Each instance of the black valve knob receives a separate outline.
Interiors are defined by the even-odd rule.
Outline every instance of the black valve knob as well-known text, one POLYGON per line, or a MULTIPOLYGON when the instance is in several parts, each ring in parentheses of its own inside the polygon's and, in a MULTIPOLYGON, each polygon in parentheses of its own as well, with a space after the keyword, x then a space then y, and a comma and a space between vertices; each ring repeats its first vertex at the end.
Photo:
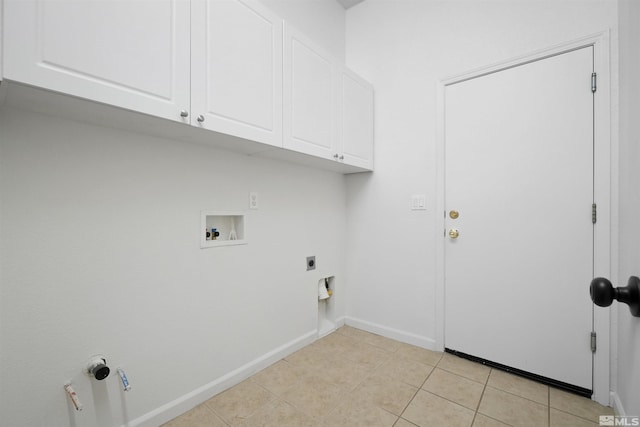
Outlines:
POLYGON ((98 380, 103 380, 108 377, 110 372, 110 368, 106 364, 106 359, 99 355, 93 357, 88 363, 85 372, 98 380))
POLYGON ((614 288, 612 284, 608 279, 599 277, 592 280, 590 286, 590 293, 592 301, 597 305, 603 307, 607 307, 611 305, 614 299, 629 305, 631 313, 634 317, 640 317, 640 278, 634 276, 630 276, 627 287, 620 287, 614 288))
POLYGON ((98 380, 102 380, 106 378, 107 378, 110 372, 110 368, 108 367, 104 364, 100 364, 95 366, 91 372, 92 375, 98 380))

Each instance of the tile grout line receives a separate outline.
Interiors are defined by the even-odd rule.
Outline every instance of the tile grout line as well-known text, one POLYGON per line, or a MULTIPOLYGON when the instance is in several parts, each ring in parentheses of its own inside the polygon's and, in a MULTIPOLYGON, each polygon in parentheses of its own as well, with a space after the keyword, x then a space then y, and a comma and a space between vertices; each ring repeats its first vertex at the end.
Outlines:
MULTIPOLYGON (((481 402, 487 387, 493 368, 489 367, 489 374, 484 382, 482 383, 467 377, 457 372, 454 372, 444 368, 436 366, 434 369, 434 372, 436 368, 455 376, 471 381, 477 384, 482 384, 483 389, 475 409, 474 414, 471 425, 472 427, 477 416, 481 402)), ((453 400, 444 397, 432 392, 427 391, 435 396, 467 409, 473 410, 453 400)), ((496 420, 504 424, 507 424, 502 421, 496 420)), ((438 363, 444 359, 444 355, 438 363)), ((426 382, 426 379, 423 384, 423 386, 426 382)), ((488 417, 492 419, 494 418, 488 417)))
POLYGON ((551 427, 551 406, 550 399, 551 391, 549 386, 547 386, 547 399, 548 417, 548 426, 551 427))
MULTIPOLYGON (((198 407, 199 406, 203 405, 210 411, 226 426, 231 427, 231 424, 224 418, 223 418, 221 414, 217 413, 214 408, 213 408, 208 405, 207 406, 207 401, 206 401, 198 405, 194 408, 192 410, 198 407)), ((191 411, 186 411, 189 412, 191 411)))
POLYGON ((472 379, 461 374, 447 369, 441 368, 437 368, 439 369, 453 375, 463 378, 478 384, 482 384, 484 385, 485 383, 472 379))
MULTIPOLYGON (((488 386, 494 389, 512 396, 523 399, 535 404, 544 406, 551 407, 550 402, 550 400, 548 396, 547 403, 547 404, 534 400, 528 397, 517 394, 499 387, 494 385, 488 385, 488 382, 487 384, 488 386)), ((548 386, 547 394, 549 395, 549 388, 548 386)))
MULTIPOLYGON (((411 362, 429 366, 431 370, 418 387, 403 380, 396 380, 401 384, 415 388, 414 393, 397 415, 382 407, 375 405, 379 409, 397 418, 393 424, 398 425, 401 421, 413 425, 414 423, 404 418, 403 415, 411 404, 417 403, 416 398, 420 391, 433 395, 461 407, 473 411, 471 426, 478 420, 477 415, 509 425, 504 422, 478 412, 488 389, 497 390, 508 395, 539 405, 545 405, 539 401, 521 395, 511 391, 506 390, 493 384, 489 385, 494 369, 489 367, 489 373, 483 384, 458 372, 438 366, 446 359, 443 353, 434 364, 424 362, 420 359, 408 358, 411 362), (474 410, 453 400, 441 396, 436 392, 431 392, 423 388, 433 375, 436 369, 440 369, 444 372, 482 385, 483 388, 474 410)), ((376 375, 386 363, 397 358, 405 359, 406 355, 403 347, 399 346, 394 349, 382 341, 376 343, 368 342, 368 336, 361 336, 349 333, 345 334, 335 331, 342 337, 338 341, 346 340, 347 347, 362 346, 376 351, 374 355, 365 358, 370 364, 351 359, 334 345, 340 342, 328 342, 329 346, 314 346, 317 342, 310 345, 314 347, 312 353, 320 353, 336 361, 339 360, 367 365, 367 369, 362 371, 363 376, 355 376, 356 383, 344 384, 326 380, 324 381, 337 388, 336 396, 340 399, 353 396, 356 390, 370 378, 376 375), (382 359, 381 355, 385 356, 383 362, 373 363, 377 360, 382 359), (384 344, 384 347, 375 344, 384 344)), ((263 408, 281 404, 287 404, 304 416, 319 423, 318 427, 325 426, 327 416, 337 411, 338 405, 319 416, 313 416, 271 389, 267 385, 254 379, 253 375, 247 379, 260 389, 271 395, 268 403, 252 411, 246 419, 254 417, 263 408)), ((226 426, 231 426, 233 421, 228 420, 219 413, 214 406, 209 405, 210 399, 201 403, 226 426)), ((287 359, 290 355, 279 360, 290 366, 301 368, 311 362, 310 366, 315 371, 315 367, 312 358, 307 361, 303 359, 296 362, 287 359)), ((551 427, 552 420, 551 415, 551 388, 547 386, 547 427, 551 427)), ((591 419, 560 409, 554 408, 558 412, 592 423, 591 419)), ((312 386, 316 381, 310 377, 312 386)))
MULTIPOLYGON (((310 414, 301 407, 296 404, 283 396, 268 389, 267 387, 260 384, 263 388, 274 395, 278 401, 282 402, 289 405, 310 419, 317 420, 324 422, 323 419, 328 416, 332 414, 338 408, 336 407, 333 408, 321 417, 315 417, 314 415, 310 414)), ((282 361, 284 361, 292 366, 296 366, 302 369, 304 368, 304 364, 299 362, 290 361, 283 357, 282 361)), ((334 359, 340 358, 345 359, 342 355, 338 354, 335 358, 332 353, 336 350, 334 350, 332 348, 330 356, 334 359)), ((343 395, 347 395, 351 394, 354 390, 346 390, 342 392, 343 395)), ((340 386, 334 383, 327 381, 327 383, 336 387, 340 388, 340 386)), ((319 352, 318 348, 315 348, 314 351, 319 352)), ((350 336, 346 338, 352 339, 350 336)), ((317 369, 315 373, 318 373, 317 369)), ((312 343, 312 345, 316 343, 312 343)))
POLYGON ((432 375, 441 359, 440 359, 429 373, 422 383, 419 387, 417 387, 416 391, 412 397, 407 403, 403 409, 400 413, 399 418, 400 419, 406 410, 408 408, 424 385, 431 375, 432 375))
MULTIPOLYGON (((351 396, 361 385, 365 383, 367 379, 371 378, 380 368, 388 360, 384 360, 386 361, 377 364, 366 371, 366 375, 355 385, 348 390, 345 394, 345 396, 351 396)), ((368 345, 378 350, 382 351, 387 354, 389 361, 393 355, 394 356, 397 350, 391 351, 387 351, 367 342, 363 339, 359 337, 343 334, 341 335, 351 341, 355 341, 357 346, 358 343, 363 343, 368 345)), ((383 408, 376 406, 380 409, 394 416, 399 418, 399 416, 383 408)), ((339 357, 352 362, 357 363, 357 361, 354 361, 343 355, 339 357)), ((331 413, 335 412, 338 408, 334 408, 331 413)), ((319 420, 324 424, 324 419, 319 420)))
MULTIPOLYGON (((477 381, 473 379, 459 373, 439 367, 436 366, 436 368, 441 370, 447 373, 466 380, 476 383, 476 384, 485 385, 487 384, 488 378, 483 382, 477 381)), ((492 368, 489 368, 491 373, 492 368)))
POLYGON ((476 418, 478 414, 479 408, 485 393, 493 368, 489 368, 490 370, 486 380, 483 386, 483 389, 479 400, 478 401, 471 424, 472 427, 475 422, 476 418))
MULTIPOLYGON (((380 364, 372 371, 370 375, 365 378, 368 378, 377 373, 378 370, 385 364, 397 356, 398 351, 400 346, 392 351, 388 351, 383 349, 388 354, 389 358, 384 362, 380 364)), ((415 394, 409 401, 405 407, 401 412, 400 410, 400 415, 395 415, 397 414, 391 412, 384 408, 375 405, 380 409, 394 416, 398 417, 393 425, 395 426, 401 418, 401 415, 412 400, 415 394)), ((403 384, 413 387, 412 385, 408 384, 403 381, 399 381, 403 384)), ((369 343, 371 345, 377 348, 381 348, 374 345, 369 343)), ((366 380, 366 379, 361 382, 362 385, 366 380)), ((417 395, 417 390, 416 393, 417 395)))
POLYGON ((555 411, 560 412, 566 415, 568 415, 572 417, 577 418, 582 421, 586 421, 597 426, 598 425, 595 421, 580 415, 576 415, 575 413, 568 412, 568 411, 556 408, 551 408, 550 406, 550 409, 554 409, 555 411))
POLYGON ((415 392, 411 398, 404 407, 400 413, 399 417, 401 418, 404 413, 413 401, 417 395, 421 388, 417 388, 415 392))

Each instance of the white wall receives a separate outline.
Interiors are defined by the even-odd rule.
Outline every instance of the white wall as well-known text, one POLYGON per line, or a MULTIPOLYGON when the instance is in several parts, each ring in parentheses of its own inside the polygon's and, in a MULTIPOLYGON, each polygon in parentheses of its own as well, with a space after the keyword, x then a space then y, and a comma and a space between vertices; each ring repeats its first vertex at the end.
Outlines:
MULTIPOLYGON (((233 383, 287 351, 314 339, 317 311, 317 280, 322 273, 336 275, 336 288, 344 284, 344 241, 346 218, 344 176, 287 163, 236 154, 201 146, 4 107, 0 111, 0 386, 0 426, 77 426, 158 425, 233 383), (249 245, 201 250, 200 246, 200 210, 248 210, 248 192, 259 192, 259 210, 247 212, 249 245), (114 373, 104 382, 92 381, 81 372, 89 356, 103 352, 114 373), (62 385, 71 379, 86 409, 77 413, 71 410, 62 385), (115 370, 120 365, 126 370, 133 387, 130 393, 121 392, 115 370), (305 256, 317 256, 318 271, 305 272, 305 256)), ((314 15, 312 25, 326 28, 327 36, 313 34, 338 56, 342 54, 334 38, 344 38, 344 26, 325 14, 314 15)), ((312 17, 307 16, 292 23, 303 29, 312 17)), ((326 9, 333 11, 335 0, 325 0, 326 9)))
POLYGON ((133 420, 210 383, 284 345, 304 337, 316 328, 317 275, 305 272, 305 256, 315 254, 322 271, 342 277, 345 218, 344 176, 197 146, 13 110, 1 111, 0 167, 2 278, 1 308, 2 364, 0 368, 2 426, 71 425, 62 384, 72 379, 87 408, 77 416, 77 425, 121 425, 124 413, 133 420), (199 246, 201 210, 247 210, 249 190, 259 192, 260 210, 248 212, 249 245, 201 250, 199 246), (91 382, 80 373, 86 359, 97 352, 105 354, 113 367, 124 366, 134 387, 123 406, 114 374, 104 385, 91 382), (92 408, 113 413, 113 422, 95 420, 92 408))
POLYGON ((368 0, 347 11, 347 64, 374 85, 376 91, 375 174, 347 177, 348 213, 348 321, 429 347, 434 345, 436 337, 435 291, 436 287, 436 245, 443 230, 436 229, 438 215, 444 214, 435 210, 437 197, 436 174, 436 89, 438 80, 608 29, 616 27, 616 3, 610 0, 588 1, 529 0, 455 1, 368 0), (427 211, 410 211, 410 195, 423 193, 427 196, 427 211))
MULTIPOLYGON (((619 241, 619 269, 617 286, 625 286, 630 275, 640 276, 640 223, 637 218, 640 207, 640 170, 638 166, 640 162, 640 124, 637 119, 640 114, 640 83, 638 79, 640 72, 640 3, 633 0, 620 0, 619 5, 620 75, 620 150, 619 173, 620 190, 619 241)), ((623 410, 629 415, 640 415, 640 331, 640 319, 631 316, 626 305, 618 305, 617 392, 623 410)))

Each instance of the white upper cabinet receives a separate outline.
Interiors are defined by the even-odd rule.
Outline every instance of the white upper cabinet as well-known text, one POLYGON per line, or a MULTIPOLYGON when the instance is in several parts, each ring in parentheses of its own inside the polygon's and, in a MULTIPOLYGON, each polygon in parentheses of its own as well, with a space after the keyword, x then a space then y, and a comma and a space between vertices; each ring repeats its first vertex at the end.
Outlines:
POLYGON ((285 23, 284 32, 284 97, 283 101, 284 119, 284 147, 299 152, 336 161, 368 170, 373 170, 373 89, 371 85, 345 67, 333 57, 325 52, 299 32, 285 23))
POLYGON ((336 61, 303 35, 285 23, 284 32, 284 97, 283 101, 284 119, 284 147, 300 152, 329 159, 337 157, 337 94, 336 61))
POLYGON ((345 68, 343 64, 268 9, 258 0, 0 0, 3 4, 0 78, 174 121, 236 138, 191 131, 184 138, 204 140, 234 150, 268 154, 306 164, 319 162, 328 169, 350 172, 373 169, 373 91, 370 85, 345 68), (317 159, 326 159, 344 164, 338 165, 317 159))
POLYGON ((346 68, 342 68, 340 72, 340 103, 339 143, 341 160, 351 165, 371 170, 373 169, 374 109, 373 87, 367 82, 346 68))
POLYGON ((180 111, 189 109, 190 7, 189 0, 124 1, 110 0, 82 1, 74 0, 4 0, 4 78, 169 119, 181 120, 180 111))
POLYGON ((282 20, 255 0, 192 0, 192 29, 191 38, 192 47, 191 68, 191 123, 212 130, 276 146, 282 146, 282 20))

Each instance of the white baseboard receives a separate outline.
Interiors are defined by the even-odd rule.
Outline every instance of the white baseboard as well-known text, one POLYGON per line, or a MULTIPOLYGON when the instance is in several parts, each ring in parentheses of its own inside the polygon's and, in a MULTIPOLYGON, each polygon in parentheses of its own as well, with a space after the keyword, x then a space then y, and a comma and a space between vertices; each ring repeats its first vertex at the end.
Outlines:
POLYGON ((611 403, 615 414, 621 416, 625 416, 627 415, 625 411, 621 401, 617 393, 612 391, 611 394, 611 403))
POLYGON ((217 394, 241 382, 254 374, 307 345, 317 340, 318 330, 313 330, 289 342, 221 377, 170 402, 150 412, 127 423, 123 427, 155 427, 169 421, 211 398, 217 394))
POLYGON ((319 324, 318 338, 322 338, 334 332, 345 324, 344 316, 336 319, 335 322, 330 321, 326 321, 319 324))
POLYGON ((347 316, 344 319, 345 324, 360 329, 402 342, 410 344, 430 350, 436 351, 436 343, 434 339, 407 332, 359 319, 347 316))

